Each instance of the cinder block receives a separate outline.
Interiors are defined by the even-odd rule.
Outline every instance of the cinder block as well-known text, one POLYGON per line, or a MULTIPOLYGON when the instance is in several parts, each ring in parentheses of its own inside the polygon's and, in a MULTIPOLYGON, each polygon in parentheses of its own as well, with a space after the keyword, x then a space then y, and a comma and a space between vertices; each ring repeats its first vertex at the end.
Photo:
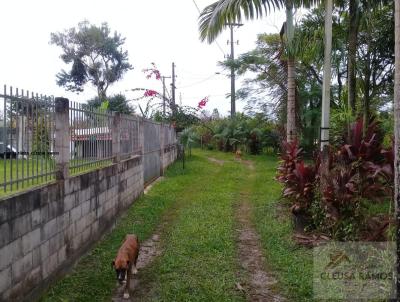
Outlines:
POLYGON ((82 241, 82 233, 78 233, 80 234, 75 234, 74 238, 72 240, 72 248, 73 250, 77 250, 81 245, 82 241))
POLYGON ((40 266, 42 262, 41 255, 41 250, 40 245, 32 250, 32 266, 35 267, 40 266))
POLYGON ((96 215, 97 219, 101 217, 103 215, 104 207, 104 206, 99 205, 97 209, 96 210, 96 215))
POLYGON ((40 245, 41 241, 41 232, 40 228, 38 228, 28 233, 22 237, 22 251, 24 255, 25 255, 29 252, 36 247, 40 245))
POLYGON ((30 200, 30 195, 31 195, 35 193, 33 191, 29 191, 13 197, 12 196, 10 201, 11 203, 10 211, 11 217, 16 217, 24 215, 22 214, 30 213, 33 209, 33 204, 30 200))
POLYGON ((48 219, 50 220, 63 214, 63 206, 64 206, 63 202, 57 200, 57 201, 50 202, 48 206, 49 206, 49 215, 48 219))
POLYGON ((34 210, 31 213, 32 226, 33 228, 37 226, 41 223, 41 209, 39 208, 34 210))
POLYGON ((1 247, 9 243, 11 239, 10 237, 11 230, 10 226, 8 222, 6 222, 0 225, 0 247, 1 247))
POLYGON ((43 224, 49 221, 49 208, 48 204, 46 204, 42 206, 40 210, 40 215, 41 223, 43 224))
POLYGON ((61 232, 50 238, 49 243, 49 253, 52 254, 58 251, 64 244, 64 234, 65 233, 61 232))
POLYGON ((105 178, 101 180, 99 184, 99 191, 100 193, 105 191, 107 188, 107 179, 105 178))
POLYGON ((10 266, 0 271, 0 293, 2 293, 9 288, 10 288, 12 279, 11 276, 11 268, 10 266))
POLYGON ((54 236, 57 231, 57 218, 54 218, 42 226, 41 231, 41 240, 44 241, 45 241, 49 239, 54 236))
POLYGON ((99 229, 99 222, 100 221, 96 220, 91 224, 91 232, 92 236, 98 235, 97 234, 99 229))
POLYGON ((42 265, 42 273, 43 279, 46 279, 58 266, 58 254, 57 252, 53 254, 44 261, 42 265))
POLYGON ((92 211, 88 213, 86 217, 87 217, 87 225, 91 225, 96 219, 97 218, 96 215, 96 211, 92 211))
POLYGON ((87 221, 86 222, 86 217, 82 217, 82 218, 75 222, 75 234, 79 234, 79 233, 83 232, 86 227, 87 221))
POLYGON ((10 214, 10 200, 2 200, 4 201, 0 201, 0 224, 4 223, 5 222, 10 219, 11 219, 10 214))
POLYGON ((84 202, 85 201, 90 199, 90 187, 86 187, 86 189, 79 191, 78 198, 79 198, 79 202, 80 204, 84 202))
POLYGON ((23 282, 25 283, 24 286, 26 288, 32 286, 32 284, 39 284, 42 280, 41 266, 32 266, 34 267, 27 275, 23 282))
POLYGON ((22 258, 12 263, 12 282, 15 283, 19 282, 25 275, 25 274, 31 270, 32 266, 32 252, 30 252, 27 254, 22 258))
POLYGON ((49 240, 48 240, 44 242, 43 242, 40 247, 40 250, 42 264, 49 256, 50 254, 49 244, 49 240))
POLYGON ((58 254, 58 265, 61 265, 67 258, 66 250, 67 246, 65 245, 64 245, 59 249, 58 254))
POLYGON ((2 270, 6 267, 10 265, 13 259, 13 248, 14 244, 12 243, 9 244, 5 246, 0 249, 0 270, 2 270))
POLYGON ((95 197, 90 199, 90 211, 92 211, 96 210, 98 203, 98 196, 95 197))
POLYGON ((90 209, 90 199, 86 201, 82 204, 82 216, 86 216, 89 213, 90 209))
POLYGON ((100 193, 98 198, 99 202, 98 201, 99 206, 103 205, 105 203, 107 196, 107 191, 106 191, 102 193, 100 193))
POLYGON ((90 226, 86 228, 82 233, 82 238, 83 244, 88 243, 89 239, 91 235, 91 228, 90 226))
POLYGON ((15 239, 25 234, 31 230, 31 213, 27 213, 22 216, 18 217, 13 220, 11 224, 12 238, 15 239))
POLYGON ((72 222, 76 221, 80 219, 82 215, 82 209, 81 205, 76 206, 78 207, 73 208, 70 212, 71 222, 72 222))
POLYGON ((63 230, 69 225, 70 225, 71 220, 70 215, 70 211, 66 212, 62 215, 57 218, 58 231, 62 231, 63 230))
POLYGON ((68 211, 72 209, 74 207, 75 203, 75 194, 73 194, 71 193, 64 197, 64 211, 68 211))
POLYGON ((76 183, 77 185, 76 177, 72 177, 64 181, 64 193, 66 196, 70 195, 78 189, 76 183))

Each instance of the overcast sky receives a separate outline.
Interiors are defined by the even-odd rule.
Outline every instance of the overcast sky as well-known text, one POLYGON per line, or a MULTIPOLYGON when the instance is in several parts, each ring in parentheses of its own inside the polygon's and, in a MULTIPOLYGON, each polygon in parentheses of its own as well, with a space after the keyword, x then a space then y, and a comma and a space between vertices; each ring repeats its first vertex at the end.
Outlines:
MULTIPOLYGON (((158 81, 145 79, 142 69, 150 67, 151 62, 155 63, 163 75, 170 76, 172 62, 176 63, 177 87, 177 101, 181 100, 182 104, 194 106, 205 96, 210 96, 206 109, 218 108, 221 113, 227 114, 230 108, 230 99, 226 99, 225 95, 230 92, 230 80, 222 75, 216 75, 215 72, 222 72, 217 65, 229 51, 227 43, 230 34, 227 29, 217 40, 222 50, 214 43, 210 45, 199 40, 198 25, 198 12, 193 0, 167 0, 129 1, 118 0, 108 1, 71 0, 67 1, 51 0, 14 0, 1 2, 2 15, 0 19, 1 44, 0 53, 0 84, 5 84, 40 93, 57 96, 65 96, 72 100, 83 102, 96 95, 96 90, 89 85, 85 88, 85 92, 78 95, 64 90, 55 84, 55 75, 63 68, 67 69, 60 59, 61 50, 54 45, 49 45, 50 33, 60 31, 75 26, 81 21, 85 19, 92 23, 99 24, 107 22, 112 30, 116 30, 126 38, 125 48, 129 54, 129 60, 134 68, 125 75, 123 80, 109 88, 108 95, 121 92, 132 98, 139 95, 126 91, 138 87, 149 88, 162 92, 162 86, 158 81)), ((235 31, 235 40, 240 40, 235 49, 235 55, 254 49, 257 34, 262 32, 277 33, 285 19, 284 12, 280 11, 260 20, 249 22, 235 31)), ((197 5, 202 9, 215 0, 196 0, 197 5)), ((237 106, 239 112, 244 105, 239 102, 237 106)), ((236 88, 240 87, 239 79, 236 88)))

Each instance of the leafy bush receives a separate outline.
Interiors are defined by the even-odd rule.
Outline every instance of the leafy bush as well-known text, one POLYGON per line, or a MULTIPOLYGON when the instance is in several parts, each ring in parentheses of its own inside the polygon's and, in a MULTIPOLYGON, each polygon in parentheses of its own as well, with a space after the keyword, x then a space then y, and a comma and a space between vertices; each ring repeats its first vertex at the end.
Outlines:
POLYGON ((234 119, 229 118, 204 120, 194 128, 199 138, 203 145, 209 148, 213 148, 213 146, 220 151, 231 152, 240 149, 251 154, 261 154, 264 148, 271 148, 275 151, 279 144, 279 136, 275 124, 267 120, 261 115, 256 115, 253 117, 247 116, 243 114, 237 114, 234 119))
POLYGON ((333 154, 329 179, 326 187, 322 193, 322 200, 326 216, 326 229, 330 229, 331 233, 338 239, 348 239, 360 232, 364 226, 362 224, 365 219, 362 213, 362 200, 369 200, 375 202, 379 202, 391 196, 393 162, 392 151, 383 149, 382 142, 383 138, 379 128, 379 124, 374 121, 368 127, 363 136, 363 123, 361 119, 351 125, 350 137, 348 143, 343 145, 336 154, 333 154))
MULTIPOLYGON (((350 135, 346 143, 335 149, 331 149, 329 159, 329 176, 322 187, 320 182, 319 159, 314 167, 305 165, 301 157, 302 151, 299 147, 297 142, 283 143, 283 150, 277 178, 284 185, 283 194, 292 204, 292 212, 306 213, 310 216, 313 226, 339 240, 353 240, 367 229, 370 233, 375 231, 370 228, 370 224, 363 208, 363 202, 367 200, 374 203, 378 203, 389 198, 393 195, 394 156, 393 149, 384 149, 382 144, 383 138, 378 122, 372 122, 363 135, 363 120, 358 120, 350 126, 350 135)), ((382 226, 375 224, 376 229, 384 230, 382 226)))
POLYGON ((316 167, 306 165, 301 158, 302 150, 299 146, 297 141, 291 142, 282 142, 282 152, 280 156, 281 160, 278 170, 277 180, 283 184, 283 196, 292 202, 292 212, 307 212, 310 206, 314 196, 314 192, 313 188, 317 171, 316 167))

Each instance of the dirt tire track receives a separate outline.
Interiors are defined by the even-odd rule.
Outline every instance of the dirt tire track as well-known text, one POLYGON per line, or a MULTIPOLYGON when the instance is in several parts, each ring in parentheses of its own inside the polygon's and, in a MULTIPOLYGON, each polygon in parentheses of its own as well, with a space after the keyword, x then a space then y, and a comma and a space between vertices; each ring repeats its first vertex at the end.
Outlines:
MULTIPOLYGON (((260 301, 271 302, 282 302, 287 300, 276 292, 276 287, 277 281, 271 273, 266 270, 266 262, 260 242, 260 238, 251 219, 252 215, 252 207, 249 201, 249 197, 247 192, 241 192, 239 201, 236 205, 235 214, 238 227, 236 230, 237 234, 238 259, 244 274, 246 280, 245 283, 240 285, 244 290, 248 301, 256 302, 260 301)), ((252 172, 255 168, 252 161, 246 161, 242 163, 252 172)), ((254 175, 250 174, 250 180, 254 175)))
POLYGON ((215 163, 221 166, 226 162, 224 160, 220 160, 212 157, 207 157, 207 159, 211 162, 215 163))
POLYGON ((236 216, 239 227, 237 230, 237 241, 239 262, 247 277, 246 284, 242 286, 245 288, 248 300, 249 301, 260 301, 279 302, 286 300, 275 292, 274 288, 277 283, 276 279, 270 273, 265 270, 265 260, 260 243, 260 239, 251 221, 251 207, 248 201, 241 201, 237 208, 236 216))

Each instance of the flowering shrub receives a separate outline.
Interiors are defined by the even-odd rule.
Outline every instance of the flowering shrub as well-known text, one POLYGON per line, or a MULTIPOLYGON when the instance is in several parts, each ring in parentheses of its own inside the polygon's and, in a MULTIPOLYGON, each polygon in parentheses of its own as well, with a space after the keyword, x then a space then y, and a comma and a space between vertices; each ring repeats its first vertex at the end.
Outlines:
POLYGON ((145 73, 146 73, 146 78, 149 79, 153 76, 155 76, 156 80, 160 80, 161 79, 161 75, 159 70, 156 67, 155 63, 151 63, 152 67, 152 68, 145 69, 141 70, 145 73))
POLYGON ((206 105, 208 101, 208 97, 206 97, 202 99, 198 104, 198 108, 201 109, 206 106, 206 105))
POLYGON ((158 92, 157 92, 153 90, 146 89, 144 95, 146 97, 152 97, 158 95, 158 92))

